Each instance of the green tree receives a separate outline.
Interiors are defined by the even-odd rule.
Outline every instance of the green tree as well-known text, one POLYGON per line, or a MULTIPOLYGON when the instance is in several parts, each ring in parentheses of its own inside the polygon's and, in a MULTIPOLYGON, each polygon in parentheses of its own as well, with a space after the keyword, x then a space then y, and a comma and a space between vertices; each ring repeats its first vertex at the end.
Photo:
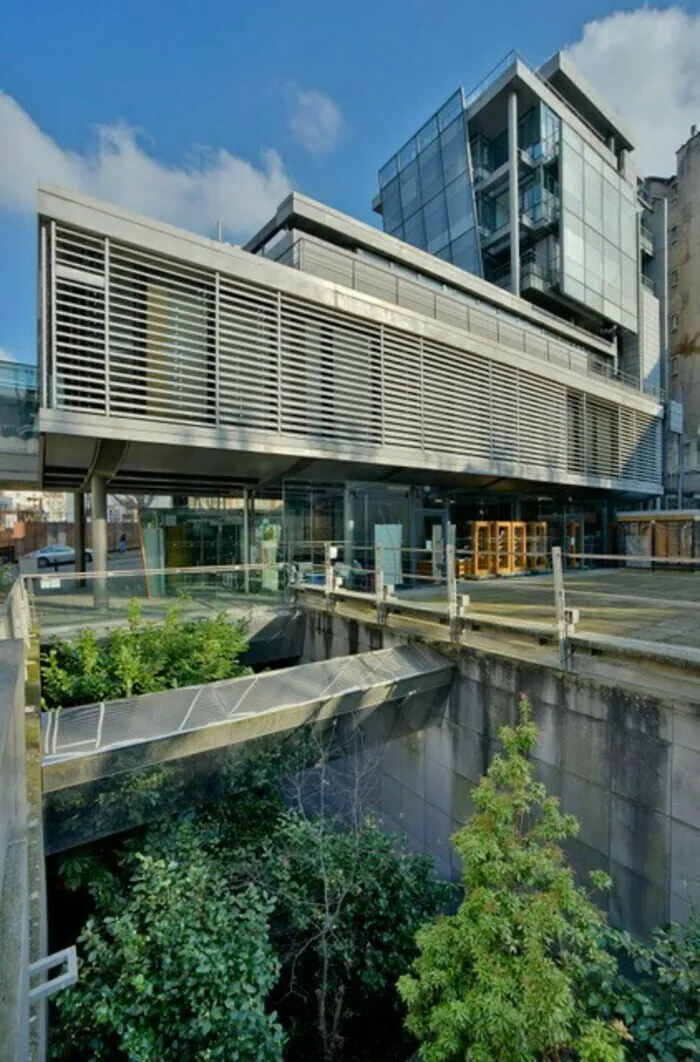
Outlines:
POLYGON ((270 900, 252 885, 232 892, 218 852, 203 842, 197 824, 186 822, 154 827, 139 847, 128 847, 115 868, 91 856, 65 860, 66 883, 72 888, 88 886, 96 909, 79 938, 80 964, 78 984, 56 998, 61 1020, 52 1039, 52 1056, 59 1059, 129 1060, 133 1062, 234 1059, 240 1062, 281 1062, 284 1037, 274 1014, 266 1013, 266 1001, 280 970, 269 939, 270 900))
MULTIPOLYGON (((521 699, 519 726, 500 730, 503 754, 497 754, 473 794, 475 815, 453 838, 463 861, 464 898, 457 912, 424 926, 418 934, 419 955, 413 965, 413 973, 399 979, 399 991, 408 1009, 407 1027, 421 1042, 420 1057, 427 1062, 492 1062, 496 1060, 528 1062, 544 1058, 576 1057, 587 1062, 617 1062, 625 1057, 623 1041, 628 1037, 623 1023, 591 1018, 586 1007, 585 981, 591 964, 614 977, 616 962, 598 942, 604 918, 582 886, 577 886, 558 842, 575 835, 579 826, 572 816, 561 814, 558 799, 547 796, 545 787, 535 780, 528 756, 539 739, 526 697, 521 699)), ((596 888, 610 887, 605 874, 590 875, 596 888)))

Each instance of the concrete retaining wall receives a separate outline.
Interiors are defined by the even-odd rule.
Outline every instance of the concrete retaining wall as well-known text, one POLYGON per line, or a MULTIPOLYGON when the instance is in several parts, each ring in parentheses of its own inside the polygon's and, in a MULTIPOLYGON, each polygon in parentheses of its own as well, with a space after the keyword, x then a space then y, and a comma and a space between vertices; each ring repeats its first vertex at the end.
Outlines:
MULTIPOLYGON (((459 870, 449 837, 471 816, 471 792, 494 754, 501 725, 515 722, 519 693, 529 695, 542 734, 535 758, 538 776, 582 824, 578 837, 567 845, 572 864, 581 875, 600 867, 608 872, 615 882, 607 901, 611 921, 641 935, 670 919, 683 921, 694 903, 700 906, 700 703, 647 696, 634 687, 632 671, 629 686, 612 685, 516 659, 463 647, 450 649, 443 643, 434 647, 454 658, 458 668, 444 722, 387 744, 380 765, 378 806, 388 828, 405 834, 414 848, 432 853, 442 876, 458 876, 459 870)), ((307 622, 306 653, 321 651, 321 643, 340 653, 397 641, 398 633, 344 617, 310 613, 307 622)))

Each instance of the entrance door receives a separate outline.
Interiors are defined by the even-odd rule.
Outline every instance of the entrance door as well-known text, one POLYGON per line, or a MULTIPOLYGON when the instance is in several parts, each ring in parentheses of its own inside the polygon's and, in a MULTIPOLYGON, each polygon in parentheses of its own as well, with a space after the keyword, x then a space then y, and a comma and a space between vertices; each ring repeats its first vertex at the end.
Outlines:
MULTIPOLYGON (((448 509, 414 509, 412 523, 412 538, 411 545, 412 551, 424 551, 431 546, 434 525, 441 526, 442 530, 443 543, 446 543, 448 516, 448 509)), ((411 570, 414 574, 432 576, 432 562, 430 554, 425 552, 411 552, 411 570)))

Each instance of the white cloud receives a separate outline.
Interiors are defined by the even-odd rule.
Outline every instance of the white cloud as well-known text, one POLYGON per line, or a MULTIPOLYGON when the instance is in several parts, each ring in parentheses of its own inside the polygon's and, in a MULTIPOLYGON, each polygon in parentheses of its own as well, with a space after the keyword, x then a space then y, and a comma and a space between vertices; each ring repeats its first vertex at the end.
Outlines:
POLYGON ((0 347, 0 362, 4 361, 8 361, 13 362, 17 360, 10 352, 5 349, 0 347))
POLYGON ((288 115, 288 126, 295 137, 307 150, 316 155, 328 154, 336 147, 342 135, 343 122, 340 110, 335 102, 323 92, 313 89, 303 89, 295 83, 289 83, 284 86, 284 93, 288 115))
POLYGON ((33 121, 13 98, 0 91, 0 142, 5 147, 0 153, 0 208, 21 212, 35 212, 37 185, 41 179, 198 232, 212 233, 219 217, 227 234, 237 239, 250 234, 266 222, 292 187, 279 155, 273 150, 262 151, 260 168, 221 149, 198 148, 186 165, 171 166, 157 160, 146 149, 136 130, 123 122, 99 126, 92 144, 82 153, 63 149, 33 121))
POLYGON ((580 39, 567 52, 574 63, 603 96, 609 100, 628 121, 634 133, 638 173, 667 175, 675 171, 675 152, 689 136, 691 123, 700 125, 700 14, 691 14, 676 6, 663 9, 646 7, 629 12, 618 12, 585 25, 580 39))

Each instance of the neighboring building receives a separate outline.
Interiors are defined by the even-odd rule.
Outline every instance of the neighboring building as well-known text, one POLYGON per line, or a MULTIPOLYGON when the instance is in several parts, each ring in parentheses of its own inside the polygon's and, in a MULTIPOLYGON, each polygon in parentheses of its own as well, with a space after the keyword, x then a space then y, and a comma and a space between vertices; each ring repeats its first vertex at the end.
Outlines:
MULTIPOLYGON (((215 522, 204 512, 212 538, 227 544, 221 560, 257 560, 265 542, 293 557, 299 543, 341 541, 351 550, 371 550, 376 524, 401 525, 404 545, 423 548, 435 524, 457 523, 459 537, 470 519, 547 520, 551 542, 601 550, 608 546, 608 513, 624 499, 627 506, 660 494, 662 407, 652 388, 619 373, 617 347, 609 337, 573 323, 462 269, 302 196, 290 196, 245 251, 80 196, 44 188, 40 189, 40 446, 42 483, 55 489, 80 490, 91 482, 94 500, 145 491, 183 497, 226 496, 245 500, 215 522)), ((163 513, 148 524, 146 550, 167 559, 167 538, 191 535, 177 530, 179 515, 163 513)))
POLYGON ((640 239, 637 176, 632 156, 634 138, 623 120, 580 75, 561 51, 536 70, 512 52, 470 95, 460 89, 379 171, 379 193, 372 205, 382 216, 385 231, 499 285, 598 336, 614 341, 618 369, 641 387, 661 389, 661 373, 658 305, 646 266, 655 251, 648 231, 640 239))
POLYGON ((666 274, 667 304, 666 324, 668 339, 669 368, 667 389, 670 399, 682 408, 682 433, 673 432, 668 435, 668 461, 666 487, 679 504, 696 506, 700 493, 700 134, 693 125, 689 138, 676 152, 676 174, 668 178, 652 177, 646 181, 646 192, 653 201, 653 214, 666 223, 668 238, 668 257, 666 274))

